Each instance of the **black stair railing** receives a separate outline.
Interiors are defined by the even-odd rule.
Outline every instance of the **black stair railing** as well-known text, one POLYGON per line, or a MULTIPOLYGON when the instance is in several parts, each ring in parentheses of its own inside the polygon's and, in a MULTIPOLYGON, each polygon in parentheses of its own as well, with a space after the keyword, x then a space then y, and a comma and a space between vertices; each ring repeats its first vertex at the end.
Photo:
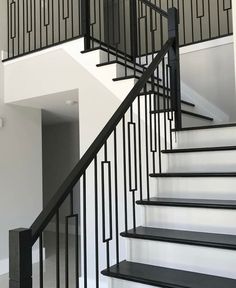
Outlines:
POLYGON ((108 51, 107 61, 123 58, 125 62, 130 61, 136 63, 138 59, 139 64, 143 62, 142 56, 159 51, 168 38, 168 28, 165 14, 169 8, 174 7, 178 9, 179 23, 179 40, 180 46, 184 46, 218 38, 233 34, 232 23, 232 0, 127 0, 24 0, 7 0, 7 24, 8 30, 7 35, 7 52, 5 56, 5 60, 14 58, 80 37, 85 35, 85 50, 92 49, 96 47, 102 47, 108 51))
POLYGON ((30 288, 37 284, 40 288, 47 287, 102 287, 104 281, 100 272, 123 260, 125 248, 120 233, 131 228, 135 229, 139 222, 136 200, 149 199, 152 185, 149 181, 149 173, 162 172, 161 149, 172 148, 172 128, 181 126, 180 112, 177 104, 179 95, 179 63, 177 11, 174 7, 168 11, 169 38, 159 53, 154 58, 151 63, 84 155, 29 229, 19 229, 10 231, 10 288, 30 288), (32 255, 38 251, 39 263, 33 264, 32 255), (80 201, 80 208, 76 206, 80 201))

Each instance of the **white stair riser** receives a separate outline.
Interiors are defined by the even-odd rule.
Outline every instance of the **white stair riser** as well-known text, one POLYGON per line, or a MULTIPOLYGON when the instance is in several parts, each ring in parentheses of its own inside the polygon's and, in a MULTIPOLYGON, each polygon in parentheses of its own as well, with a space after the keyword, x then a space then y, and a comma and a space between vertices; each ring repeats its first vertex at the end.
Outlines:
POLYGON ((206 247, 190 245, 178 244, 174 243, 145 240, 135 239, 128 239, 130 246, 130 250, 129 261, 159 266, 196 272, 232 278, 236 278, 236 251, 233 250, 221 249, 206 247))
MULTIPOLYGON (((153 286, 138 283, 125 280, 118 279, 112 278, 111 283, 109 287, 110 288, 153 288, 153 286)), ((156 288, 160 288, 159 286, 155 286, 156 288)))
POLYGON ((203 126, 208 125, 212 125, 214 122, 204 119, 199 118, 191 115, 187 115, 182 113, 182 127, 185 128, 190 127, 203 126))
POLYGON ((168 168, 167 169, 168 172, 208 172, 208 171, 215 172, 229 172, 236 171, 236 150, 234 151, 222 151, 208 152, 194 153, 196 152, 190 153, 185 153, 167 154, 162 157, 167 157, 168 168))
POLYGON ((151 183, 156 183, 156 190, 151 192, 152 196, 169 197, 194 198, 207 199, 211 199, 236 200, 236 177, 211 177, 193 178, 189 177, 178 178, 172 177, 170 178, 151 178, 151 183))
POLYGON ((178 147, 182 148, 187 147, 209 147, 220 146, 235 145, 236 141, 236 127, 227 127, 225 128, 204 129, 200 130, 185 131, 179 132, 177 133, 178 141, 178 147))
MULTIPOLYGON (((119 64, 117 66, 117 77, 122 77, 132 75, 134 75, 134 70, 130 68, 125 68, 123 65, 119 64)), ((136 71, 135 75, 140 76, 142 75, 142 72, 140 72, 136 71)), ((138 66, 137 69, 140 69, 138 66)), ((132 65, 131 63, 130 65, 132 65)))
POLYGON ((145 206, 145 226, 152 227, 157 227, 171 229, 196 231, 214 233, 232 234, 236 235, 236 227, 235 223, 236 219, 236 210, 215 209, 203 208, 176 207, 159 206, 145 206))

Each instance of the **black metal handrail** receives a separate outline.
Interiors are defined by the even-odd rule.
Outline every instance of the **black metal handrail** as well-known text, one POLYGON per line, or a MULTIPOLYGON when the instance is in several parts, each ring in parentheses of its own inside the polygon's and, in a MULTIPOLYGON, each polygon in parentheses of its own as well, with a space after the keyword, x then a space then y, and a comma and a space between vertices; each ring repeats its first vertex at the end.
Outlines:
POLYGON ((141 0, 141 2, 145 4, 145 5, 149 7, 153 10, 160 14, 161 15, 166 18, 168 18, 168 13, 160 8, 158 7, 156 3, 154 4, 151 2, 147 0, 141 0))
POLYGON ((149 172, 151 168, 153 173, 162 172, 162 160, 160 155, 162 149, 172 148, 172 128, 180 129, 181 125, 180 111, 177 103, 180 99, 179 90, 179 70, 177 10, 173 8, 168 11, 169 38, 159 53, 155 57, 125 99, 99 134, 72 171, 29 229, 19 229, 10 231, 10 288, 32 288, 32 250, 37 240, 39 240, 39 278, 40 288, 44 288, 43 248, 47 243, 46 239, 47 227, 55 218, 55 269, 55 287, 60 287, 61 280, 60 253, 60 218, 64 214, 62 207, 68 200, 69 205, 65 217, 65 276, 65 286, 69 288, 69 221, 73 220, 75 227, 74 243, 75 271, 74 279, 76 288, 79 288, 79 274, 81 270, 80 266, 83 261, 83 276, 84 288, 88 287, 89 262, 93 256, 92 264, 95 268, 95 273, 92 277, 94 282, 91 287, 99 287, 100 280, 99 276, 100 268, 105 268, 109 269, 112 263, 118 263, 123 256, 120 255, 120 228, 119 223, 123 216, 124 222, 124 230, 128 231, 130 224, 135 229, 137 224, 135 200, 139 191, 140 201, 146 195, 149 200, 150 194, 149 172), (81 183, 82 211, 82 255, 79 261, 79 236, 78 231, 79 215, 74 206, 74 198, 75 194, 73 190, 78 181, 81 183), (92 188, 94 197, 89 199, 89 203, 95 206, 94 212, 89 210, 89 214, 94 213, 94 221, 88 223, 87 198, 92 188), (99 263, 101 251, 99 238, 105 247, 106 263, 99 263), (88 237, 95 240, 92 246, 88 245, 87 230, 93 225, 94 237, 88 237), (119 190, 122 184, 124 198, 121 202, 119 190), (115 244, 115 253, 111 250, 113 239, 115 244), (94 251, 89 258, 88 254, 94 246, 94 251), (133 201, 129 202, 128 189, 133 201), (120 204, 124 213, 121 218, 120 204), (122 173, 122 180, 118 181, 122 173), (99 198, 98 191, 102 192, 99 198), (90 175, 88 181, 86 175, 90 175), (129 216, 129 211, 133 214, 129 216))
POLYGON ((67 178, 49 202, 42 212, 38 217, 31 227, 32 233, 32 246, 38 238, 40 234, 44 229, 47 225, 58 208, 69 194, 73 188, 80 178, 84 173, 87 168, 94 159, 96 155, 105 143, 114 130, 117 125, 123 117, 137 96, 151 77, 158 66, 172 46, 176 38, 171 38, 166 42, 161 51, 157 55, 130 92, 114 114, 91 145, 75 167, 67 178))

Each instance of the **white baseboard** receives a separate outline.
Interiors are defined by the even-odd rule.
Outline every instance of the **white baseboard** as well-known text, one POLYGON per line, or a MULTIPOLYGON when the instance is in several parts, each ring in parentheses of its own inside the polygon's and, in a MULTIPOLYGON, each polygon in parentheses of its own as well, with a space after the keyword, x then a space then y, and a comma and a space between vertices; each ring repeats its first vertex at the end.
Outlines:
MULTIPOLYGON (((9 258, 4 259, 0 260, 0 276, 5 274, 9 273, 9 258)), ((32 260, 33 264, 40 262, 39 261, 39 250, 37 249, 38 250, 33 250, 32 253, 32 260)), ((45 260, 45 248, 43 248, 43 260, 45 260)))
POLYGON ((0 275, 3 275, 8 273, 9 271, 9 259, 7 258, 8 259, 4 259, 0 260, 0 275))
POLYGON ((209 49, 225 45, 232 44, 234 43, 234 40, 233 36, 224 36, 226 37, 217 38, 219 39, 210 40, 186 46, 180 48, 180 52, 181 56, 183 54, 190 53, 202 50, 209 49))

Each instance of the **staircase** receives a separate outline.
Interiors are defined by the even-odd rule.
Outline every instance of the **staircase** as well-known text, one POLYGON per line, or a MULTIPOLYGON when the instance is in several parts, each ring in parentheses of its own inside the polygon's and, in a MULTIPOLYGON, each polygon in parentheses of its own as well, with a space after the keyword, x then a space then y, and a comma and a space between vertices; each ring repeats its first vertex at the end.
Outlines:
POLYGON ((121 236, 129 240, 129 247, 128 260, 113 266, 108 270, 102 271, 103 275, 114 278, 112 287, 147 287, 151 286, 162 287, 235 287, 236 283, 235 276, 235 256, 236 240, 234 223, 236 203, 235 198, 235 170, 234 156, 236 147, 231 144, 235 142, 234 137, 236 125, 221 125, 183 129, 176 134, 180 143, 177 148, 170 150, 163 150, 162 153, 168 157, 168 172, 150 175, 157 183, 157 188, 150 199, 137 200, 136 204, 145 207, 145 225, 122 232, 121 236), (192 134, 200 139, 197 148, 192 134), (220 135, 224 135, 223 143, 219 139, 220 135), (139 286, 132 282, 143 283, 139 286))
MULTIPOLYGON (((235 218, 236 198, 234 189, 236 182, 236 166, 234 161, 236 148, 235 124, 214 125, 212 116, 203 115, 195 110, 195 105, 181 98, 180 81, 178 16, 176 8, 170 8, 167 12, 145 0, 138 0, 139 5, 151 14, 158 15, 160 22, 166 21, 168 28, 167 39, 158 42, 161 46, 157 53, 155 45, 145 50, 145 56, 136 57, 134 41, 131 41, 131 56, 125 48, 121 54, 118 43, 105 44, 92 38, 89 30, 97 23, 83 23, 85 32, 85 54, 100 49, 102 57, 96 68, 117 64, 117 75, 113 82, 135 79, 135 85, 41 213, 29 228, 11 230, 9 239, 10 249, 10 288, 49 288, 53 287, 114 288, 139 288, 153 286, 167 288, 236 288, 236 251, 236 231, 235 218), (48 226, 53 227, 53 237, 49 244, 55 249, 52 258, 48 254, 48 226), (39 258, 36 267, 32 262, 32 251, 38 251, 39 258), (80 198, 80 209, 75 205, 80 198), (76 184, 80 187, 79 192, 75 188, 76 184)), ((150 29, 151 44, 155 42, 154 34, 157 29, 150 29)), ((148 16, 139 14, 139 20, 148 16)))
MULTIPOLYGON (((95 66, 100 67, 104 67, 112 65, 116 65, 116 78, 112 78, 114 82, 125 83, 128 79, 137 80, 133 83, 136 83, 146 69, 147 68, 135 61, 135 65, 131 60, 127 59, 123 59, 121 55, 117 56, 115 50, 111 48, 109 50, 103 47, 98 46, 95 48, 85 50, 81 52, 88 54, 91 52, 98 50, 100 53, 100 62, 95 66)), ((181 110, 182 126, 183 128, 199 126, 206 126, 214 124, 214 120, 210 115, 206 115, 199 110, 201 110, 194 103, 181 99, 181 110)), ((162 88, 166 83, 163 84, 163 79, 159 78, 159 92, 158 94, 160 98, 159 109, 153 109, 150 114, 155 114, 168 112, 172 111, 169 109, 171 100, 167 93, 162 88)), ((149 84, 148 91, 140 93, 140 96, 148 96, 153 97, 156 93, 156 86, 151 87, 151 83, 149 84)))

